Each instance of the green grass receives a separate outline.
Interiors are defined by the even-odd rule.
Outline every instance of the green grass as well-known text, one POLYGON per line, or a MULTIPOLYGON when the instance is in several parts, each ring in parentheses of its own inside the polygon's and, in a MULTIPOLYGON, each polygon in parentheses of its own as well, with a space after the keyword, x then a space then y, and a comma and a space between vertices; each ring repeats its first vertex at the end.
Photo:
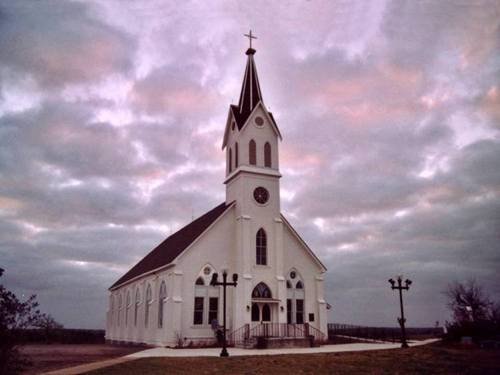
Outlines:
POLYGON ((302 374, 457 374, 500 374, 500 350, 486 350, 439 343, 426 346, 407 349, 384 350, 353 353, 344 353, 240 357, 218 358, 213 357, 169 358, 145 358, 98 370, 87 373, 92 375, 137 374, 143 375, 168 374, 270 374, 274 375, 285 374, 289 375, 302 374))

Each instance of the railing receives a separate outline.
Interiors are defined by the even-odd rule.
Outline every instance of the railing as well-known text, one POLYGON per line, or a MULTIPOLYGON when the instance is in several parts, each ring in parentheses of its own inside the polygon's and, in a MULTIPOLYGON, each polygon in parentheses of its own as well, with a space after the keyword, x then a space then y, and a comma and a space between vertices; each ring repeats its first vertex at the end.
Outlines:
POLYGON ((328 340, 328 336, 324 333, 322 332, 318 329, 311 325, 307 324, 308 330, 308 335, 314 337, 314 343, 317 344, 323 344, 327 342, 328 340))
POLYGON ((250 337, 284 337, 303 338, 308 336, 304 324, 298 324, 276 323, 263 323, 255 326, 250 330, 250 337))
POLYGON ((230 333, 227 338, 228 344, 233 345, 244 344, 253 338, 264 337, 268 338, 272 337, 281 338, 304 338, 313 337, 314 343, 322 343, 326 341, 326 335, 316 328, 307 323, 303 324, 271 323, 260 323, 251 328, 249 324, 246 324, 238 329, 230 333))
POLYGON ((238 344, 242 344, 249 339, 250 335, 249 337, 250 328, 249 324, 244 325, 238 329, 228 334, 226 340, 227 338, 227 343, 229 346, 233 346, 238 344))

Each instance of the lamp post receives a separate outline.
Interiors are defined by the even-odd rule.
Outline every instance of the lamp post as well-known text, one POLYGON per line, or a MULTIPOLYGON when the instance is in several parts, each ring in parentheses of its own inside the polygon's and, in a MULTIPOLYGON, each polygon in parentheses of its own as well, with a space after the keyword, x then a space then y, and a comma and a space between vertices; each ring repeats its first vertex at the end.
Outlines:
POLYGON ((400 304, 401 314, 401 318, 398 318, 398 321, 400 324, 402 332, 402 343, 401 348, 408 348, 407 339, 406 341, 405 322, 406 320, 404 316, 403 302, 402 291, 405 290, 409 290, 409 286, 413 283, 408 279, 404 280, 405 286, 402 285, 402 277, 401 275, 397 277, 397 286, 395 285, 396 283, 392 278, 387 281, 391 284, 391 289, 399 290, 400 304))
POLYGON ((221 357, 228 357, 229 355, 227 350, 226 335, 226 286, 232 286, 237 287, 237 282, 238 276, 235 272, 232 276, 232 282, 227 282, 227 271, 223 270, 223 282, 217 282, 218 274, 216 273, 213 274, 210 284, 212 286, 218 286, 223 285, 223 346, 222 350, 220 354, 221 357))

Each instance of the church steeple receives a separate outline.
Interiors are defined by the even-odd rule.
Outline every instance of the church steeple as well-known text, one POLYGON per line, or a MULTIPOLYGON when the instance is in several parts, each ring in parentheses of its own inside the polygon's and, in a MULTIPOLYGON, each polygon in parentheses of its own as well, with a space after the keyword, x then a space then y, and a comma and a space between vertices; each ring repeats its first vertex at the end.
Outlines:
MULTIPOLYGON (((252 39, 256 39, 250 30, 249 34, 245 34, 250 40, 250 45, 246 52, 247 58, 247 62, 243 79, 238 105, 231 104, 230 107, 222 144, 222 149, 226 149, 230 137, 234 143, 236 149, 236 142, 240 148, 240 140, 236 140, 242 135, 239 132, 243 130, 247 122, 257 120, 257 128, 262 128, 264 124, 264 118, 273 130, 275 135, 281 140, 281 135, 272 113, 268 111, 264 104, 258 76, 254 58, 256 51, 252 46, 252 39), (234 132, 236 128, 237 132, 234 132)), ((235 159, 231 158, 235 151, 228 150, 228 158, 239 161, 245 160, 240 157, 240 153, 237 151, 235 159)), ((231 167, 227 171, 232 171, 236 169, 231 167)), ((236 162, 236 165, 244 164, 236 162)))
POLYGON ((246 52, 248 57, 241 92, 238 105, 238 113, 242 118, 246 119, 261 100, 262 102, 263 100, 255 64, 254 57, 256 50, 250 47, 246 52))

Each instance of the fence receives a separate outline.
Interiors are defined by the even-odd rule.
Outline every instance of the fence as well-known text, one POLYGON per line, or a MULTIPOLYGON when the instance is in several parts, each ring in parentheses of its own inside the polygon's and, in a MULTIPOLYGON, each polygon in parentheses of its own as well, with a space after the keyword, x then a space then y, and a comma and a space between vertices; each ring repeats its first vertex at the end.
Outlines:
MULTIPOLYGON (((338 336, 344 337, 365 339, 369 340, 395 342, 401 342, 401 331, 400 327, 376 327, 360 326, 345 324, 330 323, 328 326, 328 339, 331 341, 335 341, 338 336)), ((411 327, 406 329, 406 335, 408 339, 423 339, 427 338, 438 337, 443 334, 443 329, 439 327, 431 327, 415 328, 411 327)))

